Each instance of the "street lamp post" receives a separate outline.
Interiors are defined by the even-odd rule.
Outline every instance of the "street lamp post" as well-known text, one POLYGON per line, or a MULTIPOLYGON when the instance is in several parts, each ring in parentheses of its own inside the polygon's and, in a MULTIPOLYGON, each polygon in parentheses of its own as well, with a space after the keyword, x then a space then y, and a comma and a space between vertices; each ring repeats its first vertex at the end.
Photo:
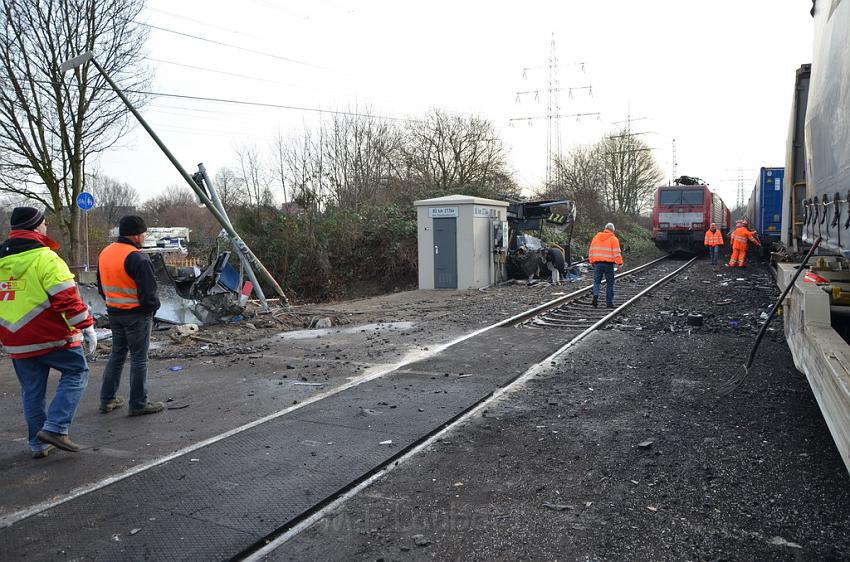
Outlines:
POLYGON ((121 90, 97 61, 91 51, 88 51, 61 63, 60 70, 63 74, 70 70, 75 69, 90 60, 96 68, 174 166, 193 191, 204 204, 228 234, 238 250, 259 273, 263 280, 271 286, 288 307, 289 303, 281 287, 241 238, 227 219, 219 210, 207 194, 193 179, 169 150, 121 90))

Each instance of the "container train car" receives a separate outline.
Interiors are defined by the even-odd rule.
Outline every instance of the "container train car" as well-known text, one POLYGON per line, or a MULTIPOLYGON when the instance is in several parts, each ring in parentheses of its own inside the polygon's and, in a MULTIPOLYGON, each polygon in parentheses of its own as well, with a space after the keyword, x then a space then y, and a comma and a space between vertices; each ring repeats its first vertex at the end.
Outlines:
POLYGON ((781 289, 788 287, 797 271, 800 254, 817 240, 821 240, 817 253, 807 265, 825 282, 808 282, 801 275, 790 289, 783 305, 785 335, 797 369, 805 374, 829 430, 846 466, 850 472, 850 258, 850 127, 850 27, 850 2, 831 2, 816 0, 812 9, 814 20, 814 45, 812 66, 804 65, 798 70, 786 155, 787 178, 784 196, 782 231, 786 249, 796 259, 777 265, 777 282, 781 289), (799 200, 803 189, 806 197, 799 200))
POLYGON ((723 200, 706 185, 684 176, 671 185, 659 187, 656 191, 652 213, 652 238, 658 248, 671 253, 685 253, 689 254, 702 253, 704 249, 703 243, 705 232, 713 221, 724 234, 728 234, 731 220, 731 215, 723 200))
POLYGON ((761 167, 756 182, 747 204, 745 215, 749 222, 749 226, 757 232, 762 243, 762 252, 769 252, 774 245, 779 243, 782 229, 782 197, 784 182, 784 168, 780 167, 769 168, 761 167))

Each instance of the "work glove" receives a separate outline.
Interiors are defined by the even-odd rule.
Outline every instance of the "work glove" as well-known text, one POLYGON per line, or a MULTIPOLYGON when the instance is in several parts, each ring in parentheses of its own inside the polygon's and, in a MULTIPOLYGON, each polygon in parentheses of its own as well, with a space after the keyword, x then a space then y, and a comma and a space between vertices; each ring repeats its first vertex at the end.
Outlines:
POLYGON ((97 345, 97 336, 95 331, 94 326, 89 326, 82 331, 83 341, 84 350, 86 355, 91 355, 95 352, 97 345))

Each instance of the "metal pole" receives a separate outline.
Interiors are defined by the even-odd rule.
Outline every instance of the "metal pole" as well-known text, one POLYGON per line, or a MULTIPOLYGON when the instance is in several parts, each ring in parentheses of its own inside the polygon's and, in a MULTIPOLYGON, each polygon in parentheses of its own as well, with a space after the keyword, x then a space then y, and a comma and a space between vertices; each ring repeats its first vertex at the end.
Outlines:
MULTIPOLYGON (((269 307, 265 296, 248 259, 244 256, 239 247, 234 243, 235 250, 249 278, 253 285, 253 289, 261 305, 263 311, 268 311, 269 307)), ((198 170, 205 184, 213 203, 227 221, 232 226, 228 215, 216 191, 213 183, 209 177, 203 163, 198 163, 198 170)))
POLYGON ((84 270, 89 271, 90 256, 89 251, 89 237, 88 214, 87 209, 84 213, 84 217, 86 236, 86 261, 84 270))
POLYGON ((205 192, 201 189, 164 144, 120 89, 112 80, 95 58, 91 57, 91 61, 116 93, 167 157, 200 200, 209 210, 230 236, 233 243, 244 255, 250 264, 257 269, 260 275, 275 291, 285 304, 289 306, 287 298, 281 287, 241 238, 229 222, 219 211, 205 192))

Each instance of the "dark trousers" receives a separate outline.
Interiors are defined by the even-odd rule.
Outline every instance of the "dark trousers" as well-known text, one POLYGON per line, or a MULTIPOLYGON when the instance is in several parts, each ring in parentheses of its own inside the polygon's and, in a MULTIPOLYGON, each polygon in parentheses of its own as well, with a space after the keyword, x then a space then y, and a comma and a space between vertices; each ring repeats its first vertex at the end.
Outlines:
POLYGON ((709 251, 710 261, 711 265, 718 265, 718 259, 720 248, 721 247, 716 245, 709 247, 709 251))
POLYGON ((598 262, 594 264, 594 281, 592 291, 594 298, 598 298, 601 283, 604 275, 606 283, 606 304, 612 305, 614 297, 614 264, 610 262, 598 262))
POLYGON ((104 372, 100 396, 102 405, 115 398, 120 385, 121 375, 128 351, 130 355, 130 383, 129 406, 132 410, 144 407, 148 403, 147 386, 147 376, 148 354, 152 324, 152 314, 110 314, 109 319, 112 332, 112 350, 104 372))

